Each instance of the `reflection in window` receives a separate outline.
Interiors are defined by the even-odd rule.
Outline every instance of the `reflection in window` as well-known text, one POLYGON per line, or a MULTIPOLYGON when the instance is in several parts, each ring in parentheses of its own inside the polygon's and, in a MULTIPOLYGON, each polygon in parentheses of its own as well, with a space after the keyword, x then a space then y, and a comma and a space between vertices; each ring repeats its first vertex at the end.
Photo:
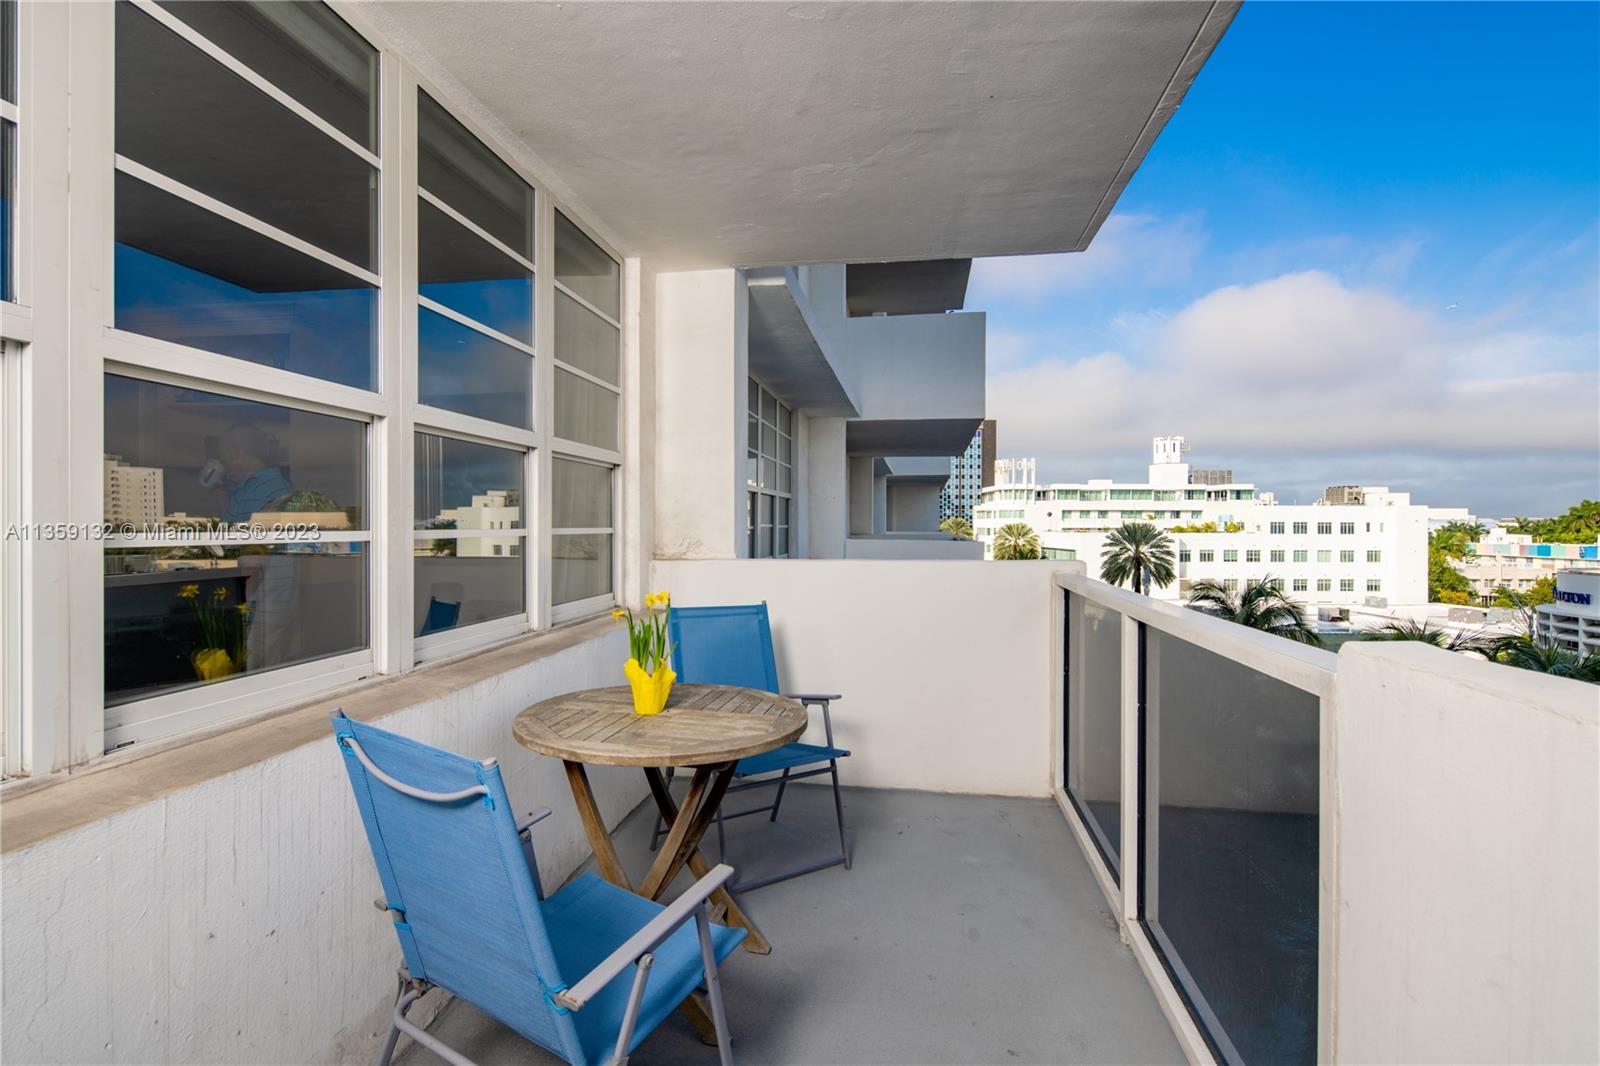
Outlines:
POLYGON ((525 613, 523 564, 526 524, 522 508, 523 452, 421 432, 416 436, 415 526, 419 531, 414 544, 415 631, 418 636, 525 613))
POLYGON ((1081 815, 1114 879, 1121 880, 1121 699, 1122 615, 1074 594, 1066 598, 1067 677, 1065 686, 1066 712, 1065 761, 1067 795, 1081 815))
POLYGON ((364 543, 320 542, 316 544, 223 546, 211 545, 106 550, 105 555, 105 701, 110 706, 358 650, 367 646, 367 558, 364 543))
POLYGON ((620 319, 619 265, 565 215, 557 210, 555 233, 555 276, 557 281, 613 319, 620 319))
POLYGON ((105 521, 142 530, 170 527, 206 529, 235 524, 313 524, 326 534, 364 529, 365 462, 364 426, 356 421, 207 392, 108 374, 105 380, 105 521))
POLYGON ((117 8, 116 75, 116 152, 363 268, 375 268, 377 185, 375 169, 357 155, 125 0, 117 8))
POLYGON ((123 173, 116 174, 115 325, 120 329, 354 387, 371 388, 375 383, 377 290, 344 272, 123 173))
POLYGON ((418 261, 420 294, 512 338, 530 344, 533 340, 533 274, 424 199, 418 202, 418 261))
POLYGON ((559 457, 552 459, 552 524, 556 529, 609 529, 612 525, 612 467, 559 457))
POLYGON ((531 428, 532 358, 523 352, 435 312, 420 307, 418 314, 418 396, 420 403, 524 429, 531 428))
POLYGON ((359 144, 376 153, 377 147, 376 109, 378 52, 325 4, 303 0, 274 0, 265 3, 234 0, 160 0, 161 6, 359 144))
POLYGON ((17 127, 9 121, 0 120, 0 300, 14 300, 14 228, 13 224, 16 186, 16 165, 17 127))
POLYGON ((417 179, 419 186, 446 203, 526 259, 533 259, 533 189, 430 96, 419 90, 417 115, 418 137, 417 179))

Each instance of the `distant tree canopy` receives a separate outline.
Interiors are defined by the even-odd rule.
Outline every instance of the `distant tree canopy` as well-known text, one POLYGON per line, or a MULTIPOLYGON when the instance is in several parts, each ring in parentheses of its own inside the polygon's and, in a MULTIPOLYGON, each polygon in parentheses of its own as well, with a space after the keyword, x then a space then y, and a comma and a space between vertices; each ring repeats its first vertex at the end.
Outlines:
POLYGON ((1206 521, 1206 522, 1172 526, 1166 531, 1170 533, 1235 533, 1244 531, 1244 524, 1240 522, 1229 522, 1219 526, 1215 521, 1206 521))
POLYGON ((1467 544, 1481 534, 1481 527, 1475 527, 1467 523, 1451 523, 1429 534, 1428 551, 1428 602, 1456 605, 1469 605, 1473 602, 1471 582, 1454 564, 1466 556, 1467 544), (1475 528, 1480 532, 1469 532, 1475 528))
POLYGON ((1506 587, 1497 587, 1493 592, 1492 607, 1528 607, 1555 602, 1555 579, 1552 575, 1538 579, 1527 591, 1518 593, 1506 587))
POLYGON ((1569 509, 1565 515, 1547 518, 1517 518, 1506 526, 1507 532, 1531 535, 1536 543, 1593 543, 1600 534, 1600 501, 1585 500, 1569 509))

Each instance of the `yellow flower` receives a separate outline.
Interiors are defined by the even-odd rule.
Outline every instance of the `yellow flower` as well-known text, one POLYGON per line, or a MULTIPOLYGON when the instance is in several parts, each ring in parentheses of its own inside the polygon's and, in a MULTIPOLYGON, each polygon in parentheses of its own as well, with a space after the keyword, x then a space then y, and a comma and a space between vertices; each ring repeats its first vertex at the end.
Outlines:
POLYGON ((620 620, 624 618, 627 612, 619 608, 620 609, 614 609, 611 613, 612 620, 620 620))
POLYGON ((670 605, 670 593, 664 589, 658 595, 660 605, 665 607, 670 605))
POLYGON ((248 616, 251 612, 251 607, 247 604, 242 603, 237 605, 236 609, 242 616, 248 616))
POLYGON ((226 587, 218 585, 212 592, 212 597, 215 601, 220 602, 228 598, 228 591, 226 587))
POLYGON ((646 596, 644 602, 646 608, 652 609, 657 606, 657 595, 653 593, 646 596))
POLYGON ((178 594, 180 598, 191 600, 196 598, 199 593, 199 588, 198 584, 186 584, 180 588, 178 594))

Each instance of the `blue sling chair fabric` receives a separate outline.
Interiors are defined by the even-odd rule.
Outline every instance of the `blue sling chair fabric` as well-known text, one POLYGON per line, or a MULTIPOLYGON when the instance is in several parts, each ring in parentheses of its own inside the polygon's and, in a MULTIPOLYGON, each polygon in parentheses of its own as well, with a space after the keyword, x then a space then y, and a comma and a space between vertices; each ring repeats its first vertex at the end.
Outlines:
MULTIPOLYGON (((722 684, 778 693, 780 689, 769 614, 766 603, 742 605, 672 607, 668 617, 674 669, 684 683, 722 684)), ((851 752, 834 746, 828 704, 839 696, 790 694, 790 698, 822 708, 827 743, 822 745, 793 742, 769 752, 739 760, 734 775, 741 783, 730 787, 729 793, 774 784, 779 789, 772 804, 718 816, 719 841, 724 840, 723 819, 771 811, 771 821, 776 821, 787 783, 808 777, 831 773, 840 842, 839 854, 823 861, 804 864, 773 875, 739 882, 733 888, 751 889, 834 865, 849 867, 842 800, 836 762, 851 752), (778 772, 783 776, 751 781, 743 780, 778 772)))
MULTIPOLYGON (((530 847, 524 848, 498 765, 465 758, 336 714, 331 721, 357 801, 410 980, 417 986, 434 985, 470 1002, 520 1034, 576 1065, 612 1060, 634 982, 631 965, 577 1010, 565 1010, 555 999, 665 909, 587 873, 543 900, 530 847), (433 793, 463 793, 449 802, 418 798, 401 790, 404 786, 433 793), (370 773, 362 755, 377 769, 370 773)), ((655 949, 629 1050, 638 1045, 705 977, 696 923, 684 922, 655 949)), ((745 931, 710 925, 714 956, 720 962, 744 939, 745 931)))

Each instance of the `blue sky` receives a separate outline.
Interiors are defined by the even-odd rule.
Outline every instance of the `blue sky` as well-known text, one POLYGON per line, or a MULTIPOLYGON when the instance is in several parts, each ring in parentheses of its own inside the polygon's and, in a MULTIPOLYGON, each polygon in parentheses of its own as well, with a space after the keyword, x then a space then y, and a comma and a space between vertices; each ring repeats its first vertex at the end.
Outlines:
POLYGON ((1288 501, 1310 502, 1329 483, 1387 484, 1432 505, 1467 505, 1484 517, 1553 513, 1600 488, 1600 4, 1278 3, 1247 2, 1086 253, 975 262, 967 307, 989 311, 989 413, 998 419, 1001 456, 1036 455, 1044 480, 1142 476, 1151 436, 1180 433, 1190 439, 1196 465, 1228 466, 1288 501))

